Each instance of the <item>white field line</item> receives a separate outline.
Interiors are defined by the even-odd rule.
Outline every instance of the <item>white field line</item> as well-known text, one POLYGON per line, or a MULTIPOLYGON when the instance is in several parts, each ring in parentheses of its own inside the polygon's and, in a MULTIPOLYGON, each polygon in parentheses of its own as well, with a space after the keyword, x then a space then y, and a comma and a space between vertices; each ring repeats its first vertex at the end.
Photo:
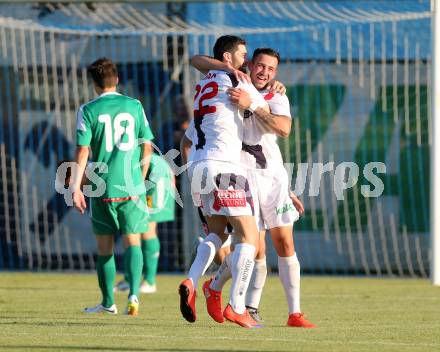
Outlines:
MULTIPOLYGON (((373 342, 374 345, 393 346, 418 347, 440 347, 440 343, 416 343, 394 342, 371 340, 363 341, 345 341, 328 339, 322 340, 304 339, 300 339, 296 336, 292 336, 292 339, 263 337, 259 338, 253 334, 252 336, 248 337, 216 336, 191 336, 191 339, 196 340, 225 340, 240 341, 263 342, 290 342, 295 341, 295 343, 301 342, 302 343, 312 343, 335 345, 333 344, 345 345, 349 344, 356 345, 367 345, 371 346, 373 342)), ((120 334, 105 334, 105 337, 128 338, 126 337, 135 338, 152 338, 170 340, 172 339, 177 340, 187 340, 188 336, 178 336, 146 334, 132 334, 122 333, 120 334)), ((51 337, 56 336, 63 336, 70 337, 74 336, 85 337, 103 337, 102 333, 98 334, 85 333, 83 334, 73 333, 51 333, 51 337)), ((38 335, 38 334, 23 332, 8 332, 8 336, 4 337, 12 337, 15 335, 21 336, 26 335, 38 335)))

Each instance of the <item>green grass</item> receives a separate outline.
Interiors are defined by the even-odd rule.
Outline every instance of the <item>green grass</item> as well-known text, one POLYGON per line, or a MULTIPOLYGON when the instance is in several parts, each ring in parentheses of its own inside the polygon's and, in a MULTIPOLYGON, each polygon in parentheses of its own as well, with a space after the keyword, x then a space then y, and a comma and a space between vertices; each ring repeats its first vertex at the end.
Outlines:
MULTIPOLYGON (((81 274, 0 273, 0 351, 206 351, 339 351, 440 351, 440 289, 434 287, 426 280, 417 280, 321 277, 305 277, 302 281, 302 308, 310 320, 318 325, 317 329, 310 330, 285 327, 287 316, 287 309, 282 288, 276 276, 270 276, 263 294, 261 309, 265 324, 263 329, 248 330, 228 323, 218 324, 212 321, 206 313, 203 296, 199 295, 197 304, 198 320, 193 324, 185 322, 179 313, 177 288, 182 276, 160 276, 158 280, 159 293, 142 297, 140 315, 136 317, 99 315, 87 316, 80 311, 84 306, 97 304, 100 298, 95 275, 81 274)), ((121 312, 124 308, 126 296, 118 293, 115 300, 121 312)))

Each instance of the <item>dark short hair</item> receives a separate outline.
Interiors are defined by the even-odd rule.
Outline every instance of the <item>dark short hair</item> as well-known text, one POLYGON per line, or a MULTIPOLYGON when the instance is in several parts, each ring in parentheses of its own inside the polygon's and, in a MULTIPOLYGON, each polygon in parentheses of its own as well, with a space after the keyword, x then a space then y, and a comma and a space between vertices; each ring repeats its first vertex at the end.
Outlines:
POLYGON ((254 52, 252 58, 252 62, 261 54, 268 55, 276 58, 278 62, 279 65, 280 61, 280 54, 276 51, 274 49, 268 48, 256 48, 254 52))
POLYGON ((246 41, 243 39, 239 37, 231 35, 226 35, 219 37, 216 41, 213 49, 214 57, 214 58, 218 60, 223 61, 223 54, 226 52, 231 52, 239 46, 237 45, 246 45, 246 41))
POLYGON ((103 57, 93 62, 87 69, 88 73, 92 76, 92 78, 96 85, 102 88, 107 88, 115 86, 117 82, 117 77, 118 77, 116 65, 110 59, 103 57))

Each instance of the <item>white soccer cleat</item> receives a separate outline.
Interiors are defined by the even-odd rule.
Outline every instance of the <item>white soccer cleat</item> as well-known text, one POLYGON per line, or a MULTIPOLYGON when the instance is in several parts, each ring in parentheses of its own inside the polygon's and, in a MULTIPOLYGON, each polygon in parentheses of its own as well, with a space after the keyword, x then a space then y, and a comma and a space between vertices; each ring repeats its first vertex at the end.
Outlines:
POLYGON ((111 306, 107 308, 101 304, 96 305, 98 306, 86 308, 83 310, 84 312, 89 314, 94 313, 105 313, 114 315, 118 313, 116 305, 114 304, 111 306))
POLYGON ((146 281, 143 281, 140 287, 140 292, 146 294, 152 294, 157 292, 157 288, 155 284, 153 285, 148 284, 146 281))

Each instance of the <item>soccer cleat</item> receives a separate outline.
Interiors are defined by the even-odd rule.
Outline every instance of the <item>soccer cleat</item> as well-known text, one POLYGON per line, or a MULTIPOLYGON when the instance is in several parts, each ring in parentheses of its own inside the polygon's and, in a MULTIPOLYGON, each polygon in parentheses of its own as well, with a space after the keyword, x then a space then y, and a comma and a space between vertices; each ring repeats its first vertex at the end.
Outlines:
POLYGON ((263 326, 259 324, 250 316, 250 315, 246 309, 243 314, 239 314, 235 312, 234 311, 230 304, 228 304, 223 313, 224 317, 225 318, 230 321, 239 325, 246 328, 259 328, 263 326))
POLYGON ((137 316, 138 315, 139 307, 139 303, 138 299, 136 295, 131 295, 128 300, 127 307, 125 313, 127 315, 133 316, 137 316))
POLYGON ((212 278, 204 282, 203 287, 203 292, 206 299, 206 304, 208 313, 215 321, 219 323, 223 323, 224 321, 222 306, 222 300, 221 291, 217 291, 210 288, 209 286, 213 279, 212 278))
POLYGON ((252 318, 258 323, 264 322, 264 321, 261 317, 258 308, 254 308, 249 306, 246 306, 246 308, 252 318))
POLYGON ((193 286, 191 279, 186 279, 182 281, 179 287, 180 303, 180 310, 183 317, 189 322, 196 322, 196 310, 195 306, 196 292, 193 286))
POLYGON ((315 327, 317 326, 307 320, 305 318, 303 313, 293 313, 289 315, 287 326, 294 327, 313 328, 317 328, 315 327))
POLYGON ((128 291, 130 287, 129 286, 128 282, 124 280, 122 280, 118 282, 113 289, 113 292, 124 292, 128 291))
POLYGON ((116 305, 114 304, 108 308, 103 306, 102 304, 98 304, 97 306, 93 307, 85 308, 83 311, 86 313, 105 313, 114 315, 118 313, 116 305))
POLYGON ((150 294, 155 293, 157 292, 157 288, 155 284, 153 285, 148 284, 146 281, 143 281, 140 287, 140 292, 146 294, 150 294))

